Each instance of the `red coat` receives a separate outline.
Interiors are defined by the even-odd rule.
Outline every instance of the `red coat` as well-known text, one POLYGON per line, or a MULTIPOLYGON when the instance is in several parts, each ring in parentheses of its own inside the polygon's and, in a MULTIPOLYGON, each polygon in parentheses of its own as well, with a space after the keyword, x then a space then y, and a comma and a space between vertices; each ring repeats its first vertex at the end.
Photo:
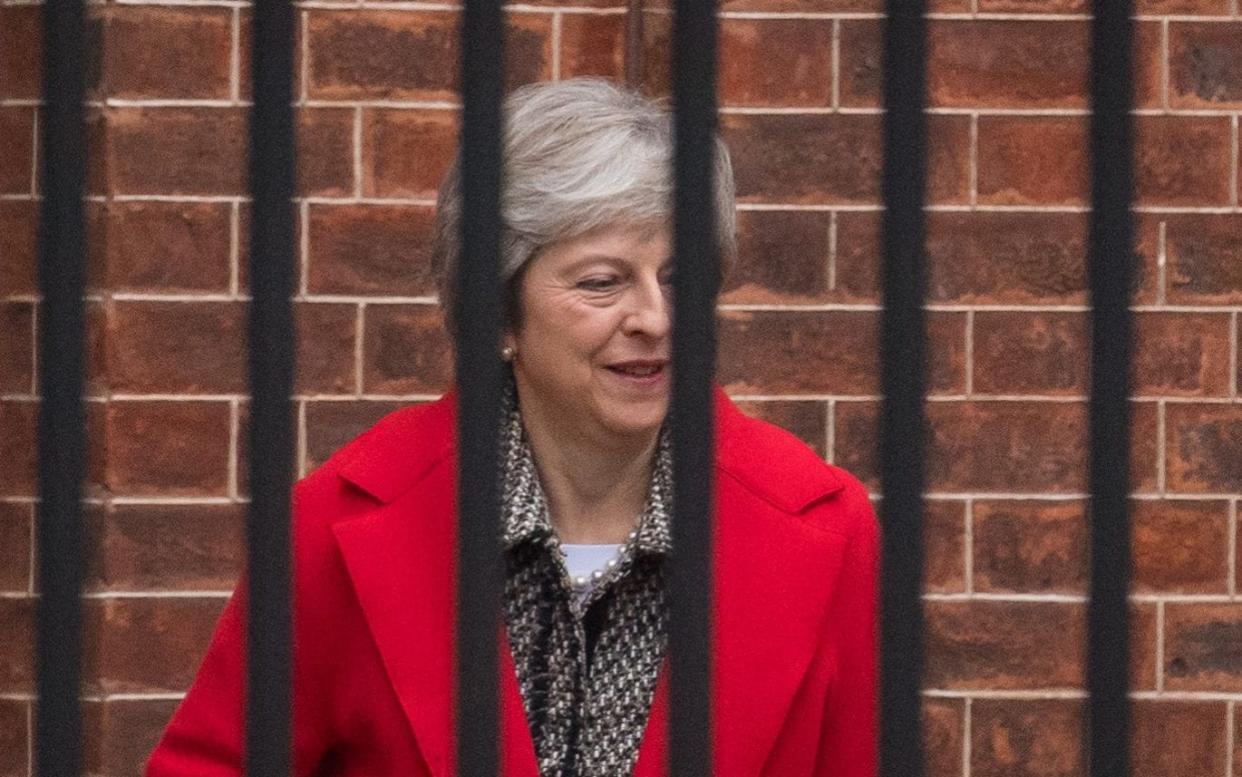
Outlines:
MULTIPOLYGON (((295 635, 294 730, 296 774, 451 777, 454 757, 451 717, 455 462, 455 405, 451 396, 431 404, 395 412, 352 443, 297 486, 294 496, 295 635)), ((716 486, 714 704, 715 774, 721 777, 874 777, 876 747, 876 670, 875 641, 877 526, 863 486, 842 470, 824 464, 801 442, 772 425, 746 417, 718 391, 716 486)), ((243 724, 244 587, 224 612, 196 680, 148 762, 148 777, 220 777, 241 775, 243 724)), ((501 635, 502 760, 506 777, 539 777, 508 644, 501 635)), ((634 776, 657 777, 665 772, 669 699, 667 663, 658 682, 634 776)))

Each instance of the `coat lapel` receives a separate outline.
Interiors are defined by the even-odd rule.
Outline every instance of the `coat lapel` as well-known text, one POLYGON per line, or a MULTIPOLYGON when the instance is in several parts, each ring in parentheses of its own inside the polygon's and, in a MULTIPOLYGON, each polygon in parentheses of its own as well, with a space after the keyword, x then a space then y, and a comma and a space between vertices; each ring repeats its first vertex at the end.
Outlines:
MULTIPOLYGON (((717 432, 716 520, 714 563, 713 737, 714 757, 713 774, 723 777, 754 777, 760 774, 816 650, 844 551, 843 537, 812 525, 796 515, 799 509, 840 489, 840 483, 823 468, 817 468, 825 477, 782 483, 791 468, 789 461, 769 461, 746 427, 750 422, 718 391, 717 432), (760 496, 754 482, 776 491, 760 496)), ((658 685, 634 777, 663 777, 667 772, 667 724, 670 716, 669 677, 667 660, 658 685)))

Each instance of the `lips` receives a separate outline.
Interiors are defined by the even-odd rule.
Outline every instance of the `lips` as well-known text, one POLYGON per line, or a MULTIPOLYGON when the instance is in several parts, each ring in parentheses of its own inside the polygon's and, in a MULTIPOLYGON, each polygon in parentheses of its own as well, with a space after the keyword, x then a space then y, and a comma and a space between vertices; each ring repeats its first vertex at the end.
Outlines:
POLYGON ((667 360, 631 360, 607 365, 607 369, 619 374, 635 378, 648 378, 663 372, 667 364, 667 360))

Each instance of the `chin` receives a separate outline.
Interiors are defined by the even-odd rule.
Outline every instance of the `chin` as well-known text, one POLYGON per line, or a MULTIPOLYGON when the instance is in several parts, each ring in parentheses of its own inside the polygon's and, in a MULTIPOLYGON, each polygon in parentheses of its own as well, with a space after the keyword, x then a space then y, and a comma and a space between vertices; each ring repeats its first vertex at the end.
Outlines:
POLYGON ((604 426, 615 433, 622 436, 642 436, 654 434, 660 429, 667 415, 667 403, 652 404, 651 405, 633 406, 613 409, 604 415, 604 426))

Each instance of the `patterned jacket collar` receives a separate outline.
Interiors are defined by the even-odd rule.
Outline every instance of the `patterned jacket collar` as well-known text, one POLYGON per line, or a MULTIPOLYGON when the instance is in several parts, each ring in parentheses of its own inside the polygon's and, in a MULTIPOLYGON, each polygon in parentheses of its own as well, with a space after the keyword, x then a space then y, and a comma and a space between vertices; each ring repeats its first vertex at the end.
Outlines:
MULTIPOLYGON (((503 543, 506 551, 529 541, 545 542, 554 537, 546 502, 516 399, 516 393, 511 384, 505 399, 505 426, 502 436, 502 499, 503 543)), ((670 436, 666 427, 661 432, 655 458, 646 506, 639 520, 633 543, 636 552, 652 554, 667 554, 671 547, 671 453, 670 436)))

